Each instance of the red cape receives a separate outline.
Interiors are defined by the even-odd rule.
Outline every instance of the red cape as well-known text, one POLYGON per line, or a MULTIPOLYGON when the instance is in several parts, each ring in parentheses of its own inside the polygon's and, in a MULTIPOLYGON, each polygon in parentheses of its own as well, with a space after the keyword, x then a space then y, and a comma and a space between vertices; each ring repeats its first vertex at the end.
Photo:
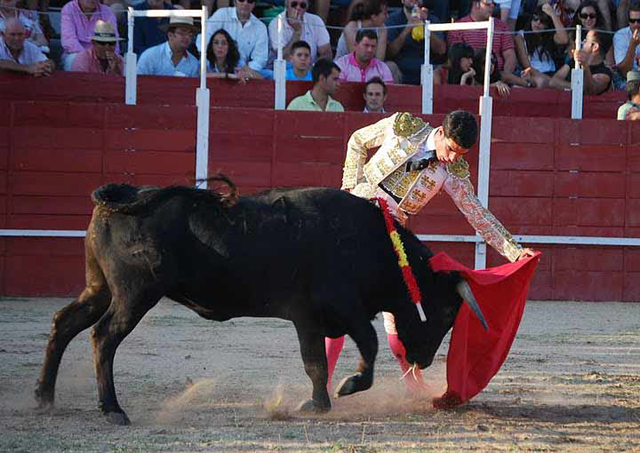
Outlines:
POLYGON ((530 282, 541 254, 537 251, 533 257, 496 267, 478 271, 472 270, 460 264, 444 253, 439 253, 430 260, 432 268, 437 271, 458 271, 464 275, 475 296, 489 326, 489 330, 485 331, 477 317, 466 304, 462 304, 455 321, 447 358, 447 379, 448 389, 442 397, 434 399, 433 404, 435 408, 451 408, 467 401, 482 391, 501 367, 508 354, 518 329, 523 314, 530 282))

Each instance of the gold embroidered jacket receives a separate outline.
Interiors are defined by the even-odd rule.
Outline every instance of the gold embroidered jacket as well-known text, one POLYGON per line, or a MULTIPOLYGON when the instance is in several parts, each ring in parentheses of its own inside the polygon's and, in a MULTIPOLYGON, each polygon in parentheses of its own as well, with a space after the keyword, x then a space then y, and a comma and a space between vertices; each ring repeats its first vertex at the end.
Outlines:
POLYGON ((502 224, 480 203, 470 182, 467 162, 461 158, 449 165, 438 161, 432 161, 428 167, 420 171, 406 171, 406 162, 419 152, 421 143, 425 142, 433 128, 408 114, 397 113, 374 124, 358 130, 350 138, 344 167, 342 189, 351 191, 356 195, 367 198, 375 197, 381 184, 389 192, 401 200, 398 204, 399 209, 409 214, 416 214, 438 193, 443 190, 449 194, 457 207, 465 216, 467 220, 489 245, 512 262, 518 258, 522 250, 502 224), (373 157, 365 164, 369 149, 380 147, 373 157))

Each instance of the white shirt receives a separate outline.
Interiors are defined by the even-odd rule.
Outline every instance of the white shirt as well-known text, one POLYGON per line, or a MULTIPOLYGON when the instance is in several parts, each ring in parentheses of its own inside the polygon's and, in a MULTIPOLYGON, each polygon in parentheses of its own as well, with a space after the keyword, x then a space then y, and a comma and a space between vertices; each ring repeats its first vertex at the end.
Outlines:
POLYGON ((14 58, 6 44, 3 37, 0 40, 0 60, 6 60, 23 65, 31 65, 38 62, 47 61, 48 59, 42 52, 39 47, 32 43, 25 40, 23 48, 17 60, 14 58))
MULTIPOLYGON (((207 47, 210 40, 214 33, 221 28, 227 31, 232 38, 236 41, 240 55, 239 67, 244 67, 247 63, 250 68, 256 71, 261 71, 267 62, 268 56, 268 36, 267 27, 255 16, 251 14, 249 20, 243 25, 237 16, 236 7, 219 8, 207 21, 206 40, 207 47)), ((196 44, 199 51, 202 52, 200 48, 200 34, 196 39, 196 44)))
MULTIPOLYGON (((615 64, 619 64, 623 61, 625 57, 631 40, 632 34, 630 27, 626 27, 621 29, 616 32, 613 39, 615 64)), ((632 69, 637 70, 639 65, 634 57, 632 69)), ((637 46, 635 53, 635 57, 640 56, 640 46, 637 46)))
MULTIPOLYGON (((310 56, 313 63, 318 58, 318 48, 330 43, 330 38, 326 26, 321 18, 315 14, 305 13, 303 17, 303 22, 300 40, 306 41, 311 47, 310 56)), ((269 35, 272 48, 276 53, 278 48, 278 18, 282 17, 283 26, 282 35, 282 46, 285 47, 289 42, 294 32, 294 30, 288 22, 286 18, 286 11, 280 14, 269 23, 269 35)))

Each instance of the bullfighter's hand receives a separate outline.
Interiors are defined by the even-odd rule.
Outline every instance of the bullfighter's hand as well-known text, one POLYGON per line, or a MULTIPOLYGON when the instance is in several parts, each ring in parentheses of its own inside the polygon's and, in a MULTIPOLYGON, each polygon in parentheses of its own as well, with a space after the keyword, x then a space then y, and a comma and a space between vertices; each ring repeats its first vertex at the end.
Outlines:
POLYGON ((524 248, 520 254, 518 258, 518 260, 520 260, 528 258, 533 257, 535 253, 534 250, 533 250, 529 248, 524 248))

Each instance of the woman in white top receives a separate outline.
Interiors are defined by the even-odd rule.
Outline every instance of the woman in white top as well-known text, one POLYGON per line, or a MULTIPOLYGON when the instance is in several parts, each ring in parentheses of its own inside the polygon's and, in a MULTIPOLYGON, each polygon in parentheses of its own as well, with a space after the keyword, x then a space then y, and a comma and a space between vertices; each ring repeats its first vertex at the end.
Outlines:
POLYGON ((387 31, 384 27, 384 23, 388 15, 386 0, 367 0, 356 5, 349 21, 346 25, 338 41, 335 59, 339 58, 355 50, 355 36, 359 29, 364 28, 368 28, 375 29, 378 35, 378 39, 376 53, 375 57, 383 61, 385 60, 387 41, 387 31))
POLYGON ((548 86, 551 77, 556 71, 556 61, 561 61, 565 46, 569 43, 569 37, 562 23, 549 3, 537 7, 530 19, 526 24, 524 30, 519 31, 515 36, 515 43, 518 60, 523 69, 522 74, 523 79, 530 81, 531 85, 538 88, 544 88, 548 86))

